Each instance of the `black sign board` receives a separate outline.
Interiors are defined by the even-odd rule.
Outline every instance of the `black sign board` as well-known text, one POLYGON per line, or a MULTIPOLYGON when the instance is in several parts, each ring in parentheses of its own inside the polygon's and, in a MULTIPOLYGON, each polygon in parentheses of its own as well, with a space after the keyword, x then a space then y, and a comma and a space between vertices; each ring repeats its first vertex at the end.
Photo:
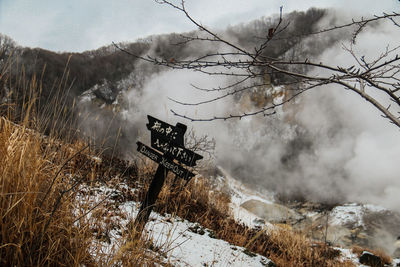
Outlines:
POLYGON ((137 232, 140 233, 148 219, 154 205, 157 199, 163 185, 168 172, 169 171, 186 180, 190 180, 194 175, 193 173, 180 164, 183 164, 189 167, 192 167, 196 165, 196 161, 203 158, 202 156, 184 147, 184 135, 187 129, 186 125, 179 123, 174 126, 148 115, 149 124, 148 122, 147 127, 151 132, 151 147, 147 146, 141 142, 137 142, 139 152, 159 164, 156 172, 140 208, 135 223, 137 232), (174 161, 175 159, 179 164, 174 161))
POLYGON ((167 157, 173 158, 182 163, 186 165, 191 167, 196 165, 196 161, 203 158, 202 156, 192 151, 187 149, 182 146, 168 140, 163 137, 165 136, 155 133, 151 133, 151 147, 156 149, 163 153, 167 157))
POLYGON ((196 175, 193 174, 193 173, 177 164, 170 159, 165 157, 160 153, 149 147, 140 142, 137 142, 138 147, 137 149, 138 151, 152 160, 158 163, 164 167, 168 170, 171 171, 178 176, 185 179, 189 179, 196 175))
POLYGON ((148 115, 147 118, 148 116, 149 123, 145 126, 147 126, 148 130, 150 130, 152 135, 155 133, 172 143, 174 143, 178 145, 184 146, 183 138, 187 128, 186 125, 178 123, 174 126, 148 115))

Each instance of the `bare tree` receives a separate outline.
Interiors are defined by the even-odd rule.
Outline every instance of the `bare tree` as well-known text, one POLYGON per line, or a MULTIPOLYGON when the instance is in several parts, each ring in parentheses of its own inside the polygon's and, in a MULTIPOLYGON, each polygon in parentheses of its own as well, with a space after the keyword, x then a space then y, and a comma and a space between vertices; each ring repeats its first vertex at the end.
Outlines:
POLYGON ((290 88, 280 102, 268 101, 252 112, 245 112, 238 110, 236 114, 209 118, 199 118, 191 117, 172 111, 177 116, 194 121, 224 120, 262 114, 266 116, 274 114, 277 107, 282 106, 306 91, 326 85, 334 84, 354 92, 374 106, 392 123, 400 128, 400 69, 398 52, 400 47, 400 43, 394 47, 387 46, 384 51, 377 51, 376 56, 368 59, 363 55, 357 54, 356 49, 358 36, 368 26, 375 26, 382 22, 389 21, 393 27, 400 28, 399 21, 400 14, 395 12, 367 18, 354 19, 345 24, 337 25, 302 34, 288 36, 284 34, 291 21, 285 21, 281 7, 279 18, 272 28, 266 29, 266 36, 257 37, 259 41, 257 45, 251 48, 242 46, 203 25, 193 18, 187 10, 183 0, 178 3, 165 0, 156 0, 157 3, 169 6, 180 12, 199 29, 198 34, 181 35, 181 44, 200 42, 205 43, 216 43, 225 48, 223 52, 219 51, 207 52, 199 56, 180 60, 173 58, 169 59, 148 55, 138 55, 131 53, 116 45, 119 49, 148 62, 174 69, 187 69, 210 75, 235 77, 235 81, 225 87, 207 88, 200 88, 195 86, 196 89, 208 92, 224 92, 220 96, 211 98, 205 101, 192 103, 174 101, 182 105, 196 106, 221 100, 226 97, 237 95, 245 91, 271 83, 262 78, 268 75, 280 75, 284 77, 285 84, 290 88), (354 59, 355 64, 350 66, 334 66, 327 62, 317 62, 307 58, 270 57, 266 52, 276 41, 300 38, 340 31, 347 30, 351 32, 351 37, 347 45, 343 45, 343 49, 354 59), (319 70, 312 72, 317 74, 309 74, 311 70, 319 70), (248 83, 250 79, 254 83, 248 83), (376 94, 380 94, 379 99, 376 94))
POLYGON ((17 45, 16 44, 11 38, 6 35, 0 33, 0 59, 3 59, 7 57, 11 53, 13 49, 15 49, 17 45))

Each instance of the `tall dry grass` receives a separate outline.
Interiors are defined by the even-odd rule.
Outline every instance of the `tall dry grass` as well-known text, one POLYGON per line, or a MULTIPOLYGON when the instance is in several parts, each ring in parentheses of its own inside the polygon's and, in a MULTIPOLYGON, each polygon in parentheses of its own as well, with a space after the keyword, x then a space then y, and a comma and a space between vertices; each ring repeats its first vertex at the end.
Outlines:
POLYGON ((0 64, 0 77, 2 96, 0 107, 0 214, 1 218, 0 229, 0 266, 77 266, 81 264, 91 265, 93 261, 88 249, 92 238, 88 227, 76 227, 74 216, 76 187, 79 183, 79 169, 70 165, 71 158, 82 152, 86 147, 82 142, 66 143, 60 140, 59 122, 68 123, 68 112, 65 108, 65 94, 60 86, 66 85, 67 77, 61 78, 59 85, 55 87, 54 93, 48 103, 40 103, 42 90, 41 81, 37 79, 35 75, 28 80, 24 75, 24 68, 16 69, 15 58, 10 58, 0 64), (16 73, 19 78, 12 80, 10 72, 16 73), (46 132, 47 136, 40 134, 46 132))
POLYGON ((111 265, 134 266, 152 266, 158 261, 149 248, 150 244, 147 240, 133 239, 129 231, 115 244, 118 249, 103 252, 106 245, 98 236, 100 231, 106 230, 110 211, 101 203, 89 203, 79 195, 80 185, 88 188, 97 183, 103 183, 114 177, 129 176, 136 171, 132 167, 122 170, 125 166, 120 160, 108 159, 99 165, 93 158, 93 153, 101 157, 99 150, 88 152, 89 145, 80 140, 78 126, 73 113, 74 103, 69 100, 69 74, 67 61, 63 75, 50 90, 45 92, 42 86, 45 70, 38 76, 26 77, 24 67, 17 64, 16 59, 11 57, 6 61, 0 61, 0 95, 0 215, 2 220, 0 224, 0 266, 107 266, 111 265))
POLYGON ((74 194, 72 180, 66 178, 73 176, 73 171, 64 165, 71 156, 81 149, 82 144, 64 146, 50 138, 45 138, 24 126, 17 125, 2 117, 0 121, 0 179, 0 212, 1 216, 0 237, 0 263, 4 266, 77 266, 82 263, 90 264, 91 257, 87 250, 90 240, 90 233, 88 229, 75 227, 73 211, 74 205, 74 194))

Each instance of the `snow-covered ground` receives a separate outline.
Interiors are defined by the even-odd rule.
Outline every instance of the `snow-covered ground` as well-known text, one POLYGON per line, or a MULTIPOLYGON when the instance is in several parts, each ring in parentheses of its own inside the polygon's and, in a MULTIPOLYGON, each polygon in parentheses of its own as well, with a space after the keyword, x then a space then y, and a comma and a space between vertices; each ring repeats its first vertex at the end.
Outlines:
MULTIPOLYGON (((269 266, 270 260, 263 256, 254 254, 241 247, 230 244, 223 240, 216 239, 212 230, 207 229, 196 223, 192 223, 178 217, 164 216, 153 211, 143 233, 145 240, 150 240, 156 248, 160 249, 156 253, 163 255, 164 261, 175 266, 269 266)), ((138 203, 131 201, 126 201, 115 206, 115 210, 108 210, 108 224, 119 226, 109 228, 106 239, 97 239, 93 245, 93 253, 96 259, 96 253, 114 255, 121 245, 122 232, 126 230, 126 226, 130 220, 136 217, 138 210, 138 203)), ((272 196, 263 197, 259 194, 253 192, 231 177, 226 175, 232 195, 231 209, 237 221, 243 222, 252 227, 259 226, 268 226, 265 228, 274 229, 273 225, 265 222, 255 215, 240 206, 248 200, 257 200, 267 204, 273 204, 272 196)), ((363 210, 380 211, 384 208, 369 205, 347 204, 333 209, 330 216, 330 224, 342 224, 351 223, 362 224, 362 214, 363 210)), ((122 190, 135 190, 121 183, 116 187, 102 186, 81 188, 82 192, 79 201, 93 203, 89 206, 95 207, 98 203, 110 201, 122 190)), ((336 248, 341 251, 341 260, 351 260, 356 266, 361 266, 356 255, 348 249, 336 248)), ((89 219, 93 214, 84 215, 89 219)), ((393 264, 400 263, 397 259, 393 264)), ((106 224, 101 226, 107 228, 106 224)))
MULTIPOLYGON (((244 266, 266 266, 271 261, 263 256, 257 255, 247 252, 244 248, 232 245, 225 241, 213 238, 213 231, 202 227, 196 223, 192 223, 177 217, 173 218, 162 216, 152 211, 149 222, 146 225, 145 231, 147 235, 145 239, 152 239, 155 247, 162 247, 161 253, 167 256, 167 261, 175 266, 235 266, 239 267, 244 266)), ((127 214, 129 218, 133 218, 137 215, 136 203, 127 202, 120 207, 127 214)))
MULTIPOLYGON (((234 217, 236 221, 243 223, 250 227, 260 226, 260 222, 263 222, 263 219, 245 209, 241 205, 246 202, 252 200, 257 200, 264 203, 269 204, 273 204, 273 198, 271 194, 266 194, 263 196, 259 193, 249 189, 241 182, 232 178, 224 169, 220 168, 220 171, 223 173, 224 177, 218 177, 218 178, 228 190, 230 192, 231 202, 231 209, 234 217)), ((269 226, 268 222, 264 222, 269 226)))
MULTIPOLYGON (((214 238, 214 234, 212 230, 204 228, 198 224, 189 222, 178 217, 163 216, 157 213, 152 212, 143 232, 144 238, 153 242, 154 247, 162 248, 158 253, 165 256, 165 262, 178 266, 268 266, 270 260, 266 257, 249 252, 245 248, 232 245, 225 241, 214 238)), ((138 210, 138 203, 131 201, 123 203, 108 216, 108 223, 118 225, 115 229, 111 229, 107 234, 107 239, 97 239, 93 245, 93 253, 96 259, 97 253, 112 255, 117 252, 121 243, 121 233, 125 230, 129 220, 136 217, 138 210)), ((89 189, 92 193, 81 197, 80 201, 91 202, 93 206, 100 202, 104 202, 105 199, 111 199, 116 190, 102 185, 101 187, 89 189)), ((83 193, 87 192, 88 188, 81 188, 83 193)), ((118 185, 122 188, 126 188, 126 185, 118 185)), ((91 215, 90 213, 86 216, 90 219, 91 215)))
POLYGON ((336 207, 331 211, 330 216, 329 225, 340 225, 353 224, 357 227, 364 225, 363 219, 363 215, 367 212, 380 212, 388 210, 382 207, 368 204, 365 205, 356 203, 351 203, 336 207))

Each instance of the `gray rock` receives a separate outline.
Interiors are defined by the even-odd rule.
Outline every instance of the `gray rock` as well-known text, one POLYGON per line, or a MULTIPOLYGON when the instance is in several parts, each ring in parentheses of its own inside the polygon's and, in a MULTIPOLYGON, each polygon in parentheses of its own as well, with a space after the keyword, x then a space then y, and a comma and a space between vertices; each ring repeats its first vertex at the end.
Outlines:
POLYGON ((241 207, 247 210, 261 218, 269 222, 274 223, 284 223, 293 224, 302 219, 303 219, 303 216, 291 209, 282 205, 277 204, 273 203, 267 203, 260 201, 256 199, 251 199, 242 204, 241 207))
POLYGON ((116 99, 116 98, 118 95, 118 90, 110 83, 106 81, 104 81, 102 85, 97 85, 96 84, 95 89, 93 92, 96 97, 101 99, 108 104, 112 104, 116 99))
POLYGON ((373 254, 367 251, 363 251, 362 255, 360 257, 359 261, 360 263, 368 266, 379 267, 383 267, 384 265, 382 260, 380 257, 373 254))
POLYGON ((263 259, 259 262, 264 266, 269 267, 276 267, 276 265, 272 260, 268 259, 263 259))

